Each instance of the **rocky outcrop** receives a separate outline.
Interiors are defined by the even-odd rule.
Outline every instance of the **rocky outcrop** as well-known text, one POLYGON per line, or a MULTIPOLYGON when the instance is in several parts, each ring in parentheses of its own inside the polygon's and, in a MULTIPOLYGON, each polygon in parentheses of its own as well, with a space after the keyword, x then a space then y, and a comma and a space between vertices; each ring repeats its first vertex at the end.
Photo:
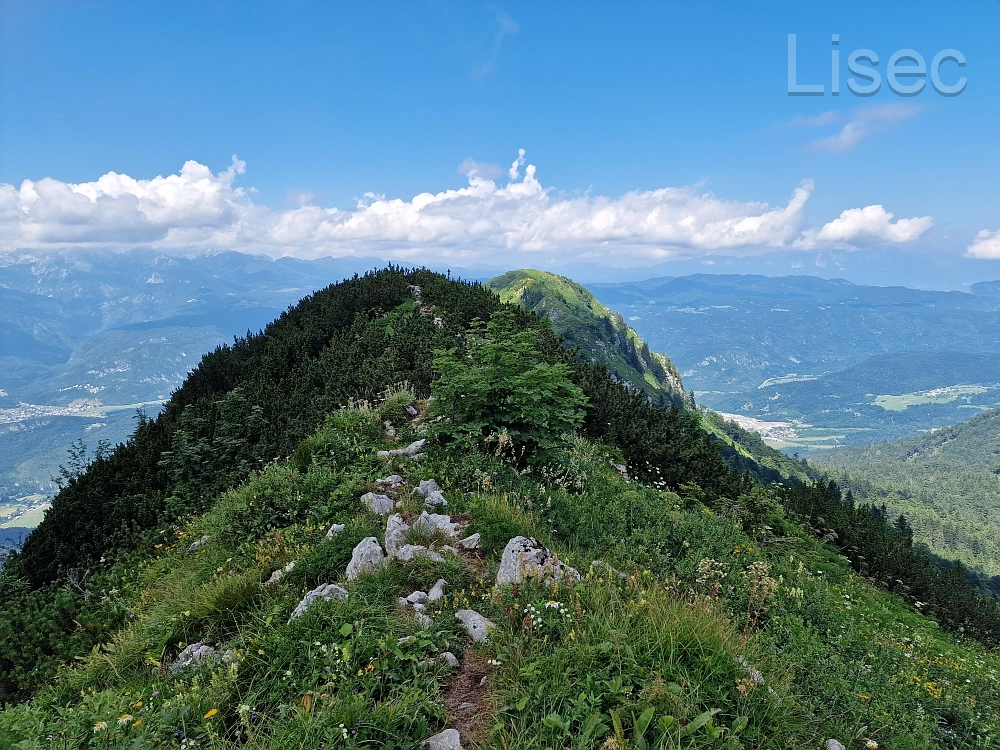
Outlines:
POLYGON ((293 621, 302 615, 311 605, 317 601, 343 600, 348 597, 348 591, 342 587, 336 584, 329 583, 323 584, 307 593, 296 607, 290 617, 289 622, 293 621))
POLYGON ((200 549, 209 542, 211 537, 208 535, 204 535, 194 542, 188 547, 187 552, 191 553, 195 552, 200 549))
POLYGON ((284 575, 292 571, 295 567, 296 561, 293 560, 284 567, 274 571, 264 585, 274 585, 280 582, 284 575))
POLYGON ((435 562, 443 562, 444 559, 441 554, 422 545, 405 544, 396 551, 395 557, 402 561, 410 561, 419 557, 429 559, 435 562))
POLYGON ((363 574, 379 570, 385 563, 385 556, 376 537, 366 537, 353 550, 351 560, 348 564, 346 571, 347 580, 354 580, 363 574))
POLYGON ((495 624, 476 611, 469 609, 464 609, 456 612, 455 616, 463 625, 467 633, 474 642, 480 643, 486 641, 491 630, 495 629, 495 624))
POLYGON ((413 524, 413 529, 420 529, 429 534, 439 531, 452 538, 457 538, 458 534, 458 524, 451 521, 451 517, 447 515, 443 514, 428 513, 427 511, 423 511, 413 524))
POLYGON ((361 501, 368 509, 377 514, 382 515, 390 512, 394 508, 394 503, 392 499, 385 495, 369 492, 361 496, 361 501))
POLYGON ((480 545, 481 534, 477 532, 458 541, 457 543, 460 548, 469 550, 474 549, 478 549, 480 545))
POLYGON ((326 535, 326 539, 332 539, 337 535, 345 530, 346 526, 345 524, 336 524, 336 523, 331 526, 326 535))
POLYGON ((216 649, 201 642, 197 642, 188 646, 180 652, 170 667, 170 672, 177 672, 202 660, 212 656, 216 653, 216 649))
POLYGON ((511 539, 505 547, 495 581, 499 585, 517 584, 528 578, 543 581, 550 585, 559 582, 573 582, 580 579, 579 572, 558 560, 551 552, 535 539, 518 536, 511 539))

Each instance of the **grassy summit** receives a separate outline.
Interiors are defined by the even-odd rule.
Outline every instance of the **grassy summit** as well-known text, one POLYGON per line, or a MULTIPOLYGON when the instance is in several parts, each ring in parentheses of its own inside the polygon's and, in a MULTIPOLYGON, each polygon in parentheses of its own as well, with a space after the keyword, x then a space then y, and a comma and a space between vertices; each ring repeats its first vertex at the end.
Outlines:
POLYGON ((568 346, 579 348, 591 361, 603 366, 621 382, 649 395, 657 402, 682 401, 686 395, 677 367, 664 355, 653 352, 620 315, 611 311, 597 300, 587 289, 567 278, 543 271, 523 269, 506 273, 491 280, 487 286, 498 293, 503 302, 519 305, 549 319, 553 330, 564 338, 568 346))
POLYGON ((765 483, 727 463, 696 411, 659 406, 560 345, 547 322, 474 285, 449 282, 437 274, 390 269, 338 284, 302 302, 261 333, 207 355, 157 420, 143 420, 128 443, 71 479, 24 551, 8 560, 0 577, 0 747, 20 748, 416 749, 443 731, 455 730, 466 748, 819 748, 832 736, 851 748, 995 747, 1000 736, 996 605, 977 597, 958 572, 939 573, 912 552, 906 530, 889 523, 878 509, 853 505, 834 484, 765 483), (535 575, 499 581, 505 550, 518 537, 533 538, 538 556, 505 561, 535 575), (467 632, 470 610, 489 620, 484 630, 467 632))

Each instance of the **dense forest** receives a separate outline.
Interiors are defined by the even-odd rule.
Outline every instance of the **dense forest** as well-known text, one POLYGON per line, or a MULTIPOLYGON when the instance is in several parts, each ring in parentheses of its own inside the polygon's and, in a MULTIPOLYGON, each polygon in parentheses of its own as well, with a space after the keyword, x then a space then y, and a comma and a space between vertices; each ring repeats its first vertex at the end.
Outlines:
MULTIPOLYGON (((140 414, 129 442, 67 474, 46 518, 0 574, 0 701, 0 742, 19 747, 119 747, 185 746, 328 747, 334 741, 350 746, 416 747, 435 729, 459 720, 446 694, 457 678, 426 664, 439 651, 459 652, 491 695, 481 700, 482 725, 462 724, 477 745, 504 747, 704 747, 811 746, 832 734, 891 747, 990 747, 995 731, 998 605, 977 593, 958 566, 940 570, 914 550, 910 524, 823 482, 754 459, 768 451, 675 402, 659 405, 561 341, 546 318, 502 302, 491 290, 431 273, 390 268, 338 283, 301 301, 272 324, 207 354, 155 420, 140 414), (295 604, 307 590, 333 584, 364 542, 382 535, 376 510, 362 505, 391 469, 405 488, 435 476, 448 499, 448 512, 481 540, 478 550, 390 564, 375 574, 344 580, 346 601, 328 601, 297 620, 295 604), (505 588, 491 584, 501 550, 517 534, 534 537, 587 574, 575 584, 505 588), (416 623, 397 599, 445 578, 454 590, 416 623), (492 619, 488 644, 472 647, 448 613, 482 609, 492 619), (183 655, 211 641, 223 657, 188 669, 183 655)), ((440 545, 437 536, 414 528, 424 502, 412 491, 396 501, 420 545, 440 545)))
POLYGON ((912 528, 915 542, 935 555, 948 560, 959 560, 980 578, 983 586, 1000 594, 1000 522, 1000 409, 991 409, 963 422, 915 438, 857 448, 837 450, 817 456, 816 461, 863 502, 886 506, 893 514, 903 514, 912 528))

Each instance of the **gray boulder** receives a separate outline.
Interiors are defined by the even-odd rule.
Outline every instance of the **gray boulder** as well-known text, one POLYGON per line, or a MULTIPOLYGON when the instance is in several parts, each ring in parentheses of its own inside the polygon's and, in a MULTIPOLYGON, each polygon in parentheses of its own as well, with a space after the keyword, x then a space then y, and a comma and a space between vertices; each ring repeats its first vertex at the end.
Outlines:
POLYGON ((486 641, 491 630, 496 628, 495 624, 474 610, 468 609, 456 611, 455 617, 463 624, 467 633, 474 642, 480 643, 486 641))
POLYGON ((433 625, 433 619, 428 615, 422 612, 415 612, 414 617, 415 620, 421 629, 426 630, 430 629, 433 625))
POLYGON ((458 541, 457 543, 459 547, 470 550, 479 548, 480 544, 481 534, 477 532, 458 541))
POLYGON ((533 538, 518 536, 511 539, 505 547, 495 581, 499 585, 517 584, 529 578, 543 581, 547 584, 551 585, 557 582, 572 582, 580 579, 579 572, 556 559, 550 551, 533 538))
POLYGON ((296 562, 293 560, 281 569, 275 570, 267 581, 265 585, 273 585, 279 583, 285 574, 290 572, 294 569, 296 562))
POLYGON ((346 526, 345 524, 333 524, 328 531, 326 535, 326 539, 331 539, 337 535, 345 530, 346 526))
POLYGON ((845 746, 837 740, 831 738, 826 741, 825 746, 826 750, 846 750, 845 746))
POLYGON ((396 557, 400 548, 405 545, 405 535, 410 529, 409 525, 405 523, 401 515, 397 513, 391 515, 387 520, 385 535, 385 550, 390 557, 396 557))
POLYGON ((420 481, 419 485, 414 490, 415 493, 425 497, 434 492, 439 492, 440 488, 437 482, 433 478, 420 481))
POLYGON ((443 663, 449 667, 453 668, 457 668, 460 666, 460 662, 456 656, 450 651, 442 652, 438 657, 438 661, 443 663))
POLYGON ((402 457, 413 457, 417 455, 426 443, 425 438, 412 443, 404 448, 389 450, 381 450, 377 452, 377 456, 381 458, 386 458, 399 456, 402 457))
POLYGON ((402 476, 396 474, 392 474, 383 479, 377 481, 378 484, 394 489, 405 485, 405 481, 402 476))
POLYGON ((369 510, 380 515, 384 515, 392 510, 394 504, 392 499, 385 495, 368 492, 361 496, 361 501, 369 510))
POLYGON ((386 559, 376 537, 367 537, 357 544, 352 553, 352 558, 347 567, 346 573, 347 580, 354 580, 362 574, 378 570, 384 565, 386 559))
POLYGON ((317 601, 343 600, 347 598, 348 594, 347 590, 336 584, 329 583, 323 584, 307 593, 297 606, 290 617, 289 622, 293 621, 302 615, 311 605, 317 601))
POLYGON ((449 583, 444 579, 438 579, 438 580, 429 591, 427 595, 427 600, 432 602, 440 600, 444 594, 444 587, 449 583))
POLYGON ((425 741, 428 750, 464 750, 460 740, 460 735, 458 731, 454 729, 446 729, 441 732, 434 735, 425 741))
POLYGON ((452 522, 450 516, 443 514, 428 513, 427 511, 423 511, 420 517, 414 521, 413 527, 421 529, 427 533, 433 533, 438 529, 451 538, 457 538, 458 534, 458 524, 452 522))
POLYGON ((170 672, 177 672, 215 654, 216 649, 201 642, 197 642, 188 646, 180 652, 170 667, 170 672))
POLYGON ((210 535, 204 535, 194 542, 188 547, 187 551, 190 553, 197 551, 210 541, 210 535))
POLYGON ((440 491, 435 490, 427 494, 424 503, 425 506, 429 508, 444 507, 448 507, 448 502, 440 491))

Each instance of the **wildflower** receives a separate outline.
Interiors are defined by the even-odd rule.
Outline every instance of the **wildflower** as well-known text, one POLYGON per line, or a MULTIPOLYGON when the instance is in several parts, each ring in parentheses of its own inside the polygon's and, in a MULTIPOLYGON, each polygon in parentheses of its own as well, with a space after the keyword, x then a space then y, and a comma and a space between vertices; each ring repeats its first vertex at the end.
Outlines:
POLYGON ((141 718, 132 723, 132 727, 138 727, 142 724, 143 720, 141 718))
POLYGON ((365 668, 365 672, 368 673, 372 672, 375 668, 373 663, 369 663, 365 668))
POLYGON ((210 719, 215 716, 218 712, 217 708, 212 708, 205 714, 203 718, 206 719, 210 719))
POLYGON ((865 747, 869 750, 875 750, 879 747, 878 743, 874 740, 870 739, 865 739, 865 747))
POLYGON ((93 731, 95 733, 107 731, 108 725, 106 721, 100 721, 95 724, 93 731))
POLYGON ((132 722, 133 718, 131 714, 124 714, 119 718, 117 722, 119 726, 125 726, 132 722))
POLYGON ((160 692, 159 690, 155 690, 151 695, 151 699, 152 698, 159 696, 160 692))

